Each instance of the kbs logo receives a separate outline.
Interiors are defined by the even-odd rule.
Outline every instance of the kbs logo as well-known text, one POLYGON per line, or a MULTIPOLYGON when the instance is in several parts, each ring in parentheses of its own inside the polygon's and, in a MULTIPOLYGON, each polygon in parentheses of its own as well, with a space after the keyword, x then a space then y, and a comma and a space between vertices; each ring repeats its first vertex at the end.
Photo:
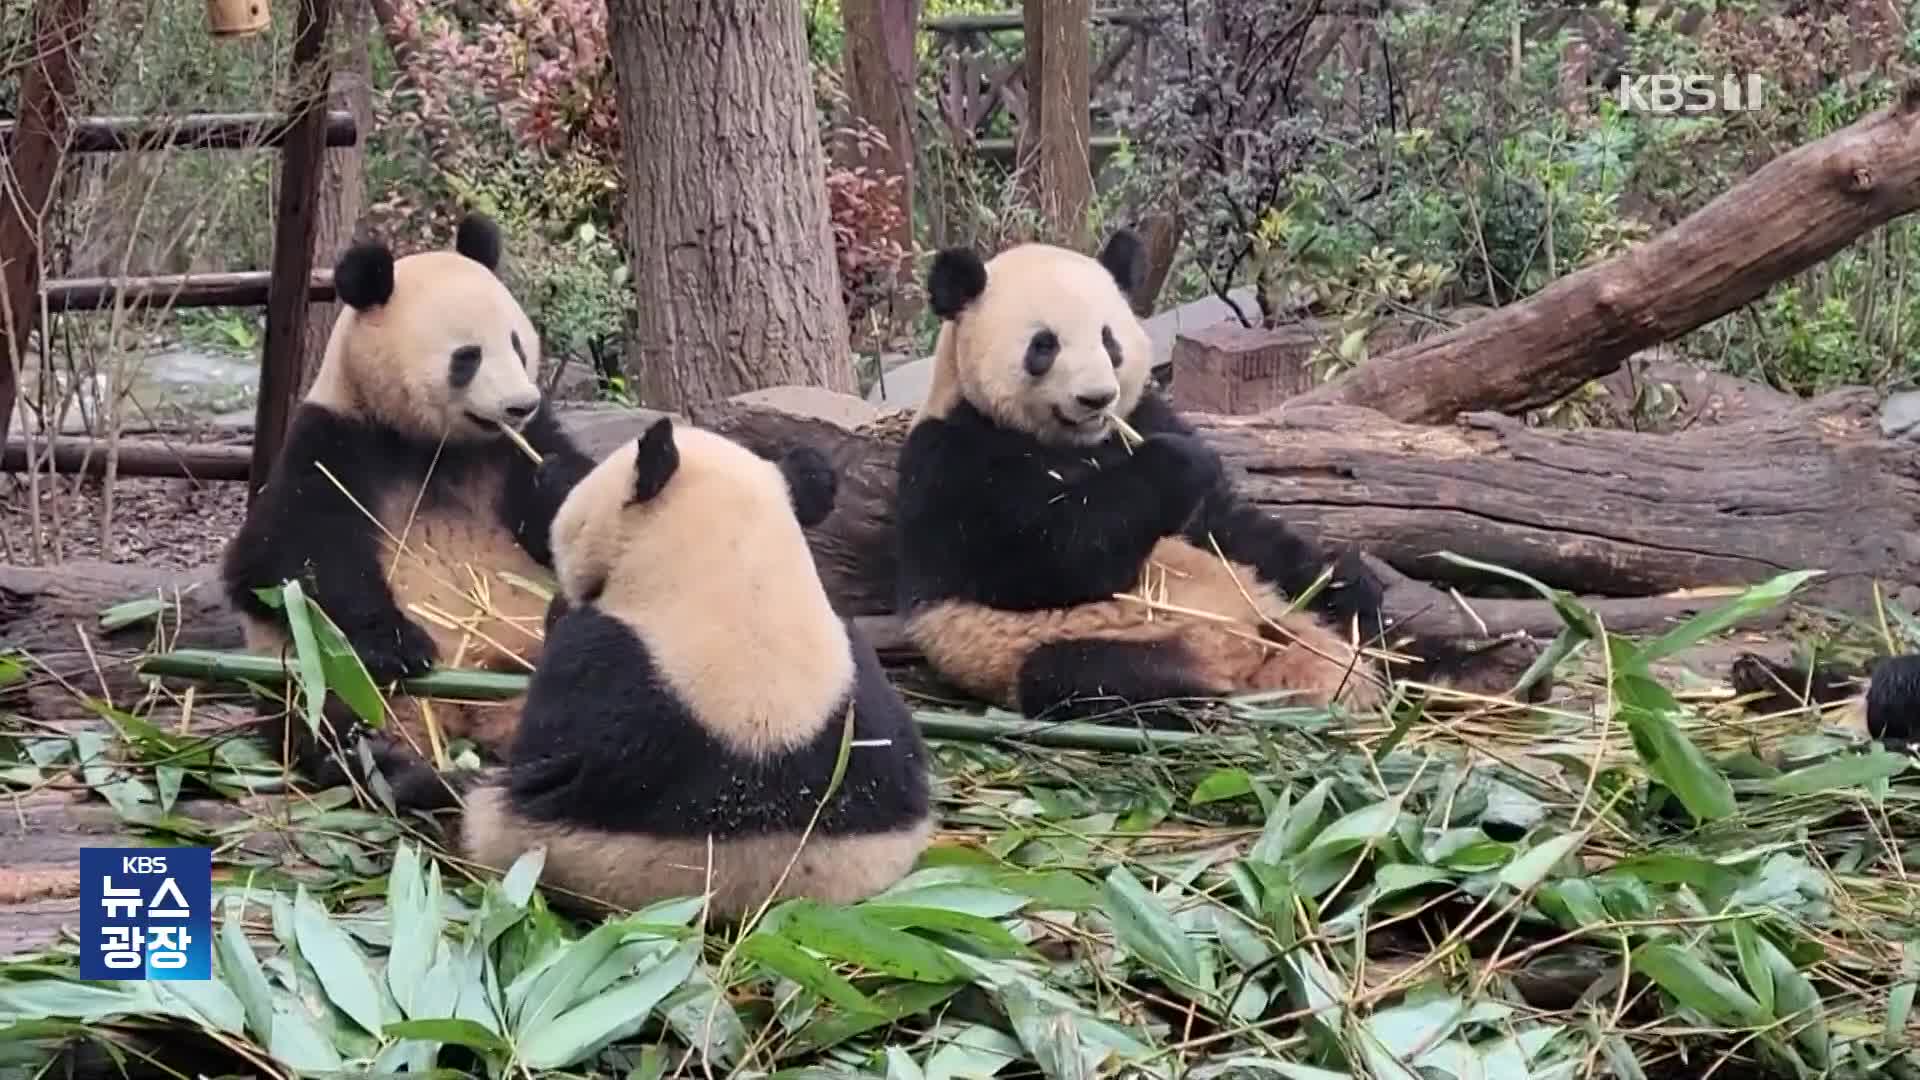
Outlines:
POLYGON ((204 980, 211 977, 211 850, 207 848, 81 848, 79 857, 82 888, 80 978, 91 980, 204 980))
POLYGON ((1710 76, 1657 74, 1621 78, 1617 92, 1617 100, 1622 111, 1695 114, 1719 111, 1752 111, 1762 107, 1764 99, 1764 82, 1759 74, 1750 74, 1743 78, 1727 75, 1717 80, 1710 76))

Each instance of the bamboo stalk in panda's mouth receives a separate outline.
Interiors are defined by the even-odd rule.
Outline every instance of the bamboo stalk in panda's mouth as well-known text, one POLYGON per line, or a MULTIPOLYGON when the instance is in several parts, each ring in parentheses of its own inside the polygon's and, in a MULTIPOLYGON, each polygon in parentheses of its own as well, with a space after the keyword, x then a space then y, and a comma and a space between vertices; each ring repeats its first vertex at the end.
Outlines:
POLYGON ((496 426, 537 466, 543 464, 543 456, 535 450, 518 430, 503 422, 496 421, 496 426))
POLYGON ((1121 438, 1123 445, 1129 452, 1144 441, 1143 437, 1123 418, 1116 413, 1108 413, 1110 418, 1121 438))

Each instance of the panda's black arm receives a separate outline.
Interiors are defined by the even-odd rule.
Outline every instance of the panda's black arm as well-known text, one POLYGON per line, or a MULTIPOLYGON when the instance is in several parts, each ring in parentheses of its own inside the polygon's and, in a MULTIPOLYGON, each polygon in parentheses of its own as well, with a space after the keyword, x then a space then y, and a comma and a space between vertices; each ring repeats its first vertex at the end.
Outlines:
MULTIPOLYGON (((1332 562, 1333 576, 1307 606, 1344 624, 1357 614, 1363 638, 1382 632, 1384 588, 1355 550, 1346 550, 1333 558, 1275 516, 1242 499, 1224 474, 1183 529, 1186 539, 1208 551, 1216 541, 1224 556, 1253 567, 1259 575, 1290 595, 1299 595, 1311 586, 1332 562)), ((1193 436, 1193 431, 1161 397, 1149 390, 1128 421, 1141 435, 1164 434, 1193 436)))
POLYGON ((522 437, 543 457, 538 467, 516 450, 508 471, 502 510, 505 524, 512 530, 518 543, 541 565, 551 567, 550 525, 560 506, 575 485, 595 466, 594 460, 578 448, 552 412, 550 403, 544 402, 521 430, 522 437))
POLYGON ((612 828, 631 820, 644 809, 650 793, 657 793, 702 755, 688 753, 676 741, 689 728, 683 710, 658 680, 646 649, 626 626, 591 605, 563 607, 547 631, 541 664, 532 677, 509 765, 509 784, 517 806, 534 817, 612 828))
POLYGON ((222 575, 230 604, 249 616, 285 625, 285 614, 261 601, 254 590, 279 588, 286 580, 299 580, 308 596, 339 627, 375 679, 382 682, 427 670, 435 657, 432 639, 398 609, 381 568, 376 524, 368 518, 396 450, 376 430, 304 403, 292 418, 281 457, 223 557, 222 575))

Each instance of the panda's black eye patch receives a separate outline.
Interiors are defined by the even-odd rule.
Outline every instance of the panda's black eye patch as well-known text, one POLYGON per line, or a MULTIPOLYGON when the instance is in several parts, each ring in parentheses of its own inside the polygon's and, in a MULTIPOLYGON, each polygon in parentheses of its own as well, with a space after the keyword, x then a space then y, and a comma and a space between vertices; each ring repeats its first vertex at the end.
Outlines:
POLYGON ((483 351, 479 346, 469 345, 456 348, 452 354, 449 376, 450 385, 456 388, 464 387, 474 378, 477 373, 483 357, 483 351))
POLYGON ((1047 373, 1053 365, 1060 349, 1058 337, 1050 330, 1044 329, 1036 333, 1030 341, 1024 361, 1026 370, 1035 378, 1047 373))
POLYGON ((1117 369, 1122 366, 1124 357, 1120 346, 1110 327, 1102 327, 1102 343, 1110 357, 1113 367, 1117 369))
POLYGON ((516 355, 519 359, 523 367, 527 365, 527 357, 520 339, 516 330, 510 332, 510 343, 516 355))

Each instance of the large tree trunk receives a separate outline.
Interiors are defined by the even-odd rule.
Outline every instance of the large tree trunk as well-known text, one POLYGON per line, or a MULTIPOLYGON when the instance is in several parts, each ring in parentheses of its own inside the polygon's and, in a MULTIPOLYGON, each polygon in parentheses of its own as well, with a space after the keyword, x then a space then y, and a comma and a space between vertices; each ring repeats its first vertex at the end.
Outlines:
POLYGON ((903 251, 911 251, 913 239, 915 116, 915 34, 921 7, 920 0, 842 0, 845 35, 846 84, 852 110, 858 118, 874 126, 888 143, 883 154, 868 158, 866 163, 886 176, 900 178, 895 198, 901 216, 893 238, 903 251))
POLYGON ((1405 422, 1441 422, 1465 411, 1487 409, 1511 413, 1553 402, 1592 379, 1610 374, 1632 353, 1690 331, 1759 297, 1774 284, 1827 258, 1872 229, 1920 207, 1920 82, 1908 87, 1899 103, 1825 138, 1782 155, 1685 220, 1620 256, 1561 279, 1537 294, 1455 330, 1390 352, 1288 403, 1290 410, 1300 405, 1341 403, 1367 406, 1405 422))
POLYGON ((824 187, 824 155, 817 132, 800 4, 720 0, 691 4, 660 0, 609 0, 609 29, 621 121, 629 246, 638 306, 627 362, 644 406, 671 409, 776 384, 814 385, 852 393, 855 382, 824 187))
POLYGON ((1089 113, 1091 44, 1091 9, 1089 0, 1024 0, 1023 30, 1028 108, 1021 137, 1022 164, 1047 233, 1041 239, 1084 251, 1089 245, 1087 214, 1092 201, 1089 113))
MULTIPOLYGON (((371 0, 343 0, 344 32, 338 40, 346 55, 336 57, 331 71, 333 107, 353 113, 357 135, 354 145, 326 151, 317 213, 314 251, 316 266, 330 267, 352 243, 364 200, 363 170, 366 144, 373 129, 371 94, 371 0)), ((337 304, 313 304, 308 313, 302 357, 304 361, 298 392, 304 395, 317 373, 339 309, 337 304)))

